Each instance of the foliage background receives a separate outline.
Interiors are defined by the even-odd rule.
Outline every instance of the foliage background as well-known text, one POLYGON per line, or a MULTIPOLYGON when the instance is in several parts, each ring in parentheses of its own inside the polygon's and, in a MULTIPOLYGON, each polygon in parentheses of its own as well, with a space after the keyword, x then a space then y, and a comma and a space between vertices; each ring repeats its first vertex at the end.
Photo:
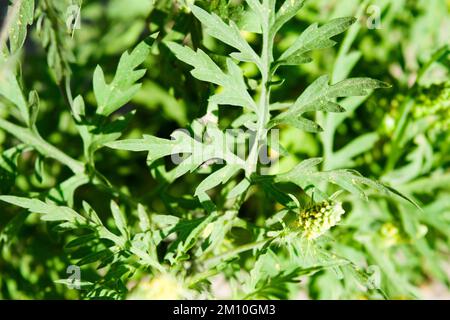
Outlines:
MULTIPOLYGON (((282 250, 263 254, 245 253, 208 282, 200 282, 178 296, 260 298, 296 298, 304 296, 317 299, 448 297, 450 244, 450 118, 448 68, 448 51, 435 62, 432 56, 448 43, 450 26, 448 0, 322 0, 311 1, 281 31, 276 40, 275 52, 282 53, 308 25, 314 22, 324 23, 335 17, 360 15, 354 39, 343 34, 334 38, 339 43, 335 47, 313 52, 313 62, 292 68, 281 68, 278 76, 286 81, 273 90, 273 101, 293 101, 308 85, 323 74, 331 74, 350 61, 343 59, 341 43, 349 43, 354 64, 350 76, 366 76, 390 83, 393 88, 377 91, 359 103, 353 112, 346 112, 330 141, 326 115, 318 113, 317 120, 325 129, 325 133, 317 135, 282 126, 281 142, 290 155, 283 157, 277 170, 285 172, 304 159, 324 155, 324 169, 355 168, 365 176, 385 182, 417 201, 423 212, 405 204, 398 204, 373 194, 368 202, 349 196, 344 199, 345 218, 321 244, 321 250, 343 256, 364 270, 374 265, 380 268, 383 295, 360 284, 346 268, 319 268, 296 284, 286 275, 270 269, 271 264, 290 268, 282 250), (366 10, 370 3, 381 8, 381 29, 368 29, 366 23, 370 15, 366 10), (269 284, 260 285, 264 279, 271 279, 269 284), (353 148, 341 149, 353 143, 353 148)), ((183 128, 206 113, 207 100, 215 88, 192 77, 189 66, 179 61, 163 42, 170 40, 202 48, 220 63, 231 49, 203 33, 201 25, 182 1, 146 0, 81 1, 81 28, 68 32, 64 19, 70 0, 36 1, 35 22, 29 29, 23 50, 16 55, 22 65, 16 74, 25 97, 34 89, 39 94, 39 111, 36 124, 42 138, 75 159, 83 159, 83 145, 71 114, 65 84, 69 81, 73 95, 83 94, 87 111, 97 106, 91 83, 95 67, 100 64, 108 80, 112 78, 121 55, 155 32, 159 32, 143 65, 147 72, 141 81, 143 85, 132 100, 116 112, 115 116, 133 113, 120 138, 140 138, 144 133, 166 138, 177 128, 183 128)), ((181 276, 184 283, 198 274, 184 274, 174 268, 169 270, 170 276, 158 277, 146 268, 138 268, 132 272, 116 270, 111 275, 98 267, 98 262, 88 263, 82 267, 82 281, 96 283, 105 277, 112 280, 96 291, 70 289, 54 281, 67 278, 66 267, 89 255, 88 248, 74 252, 64 245, 83 233, 63 234, 56 232, 54 223, 41 221, 37 215, 3 202, 0 207, 0 297, 4 299, 33 299, 97 297, 124 298, 134 294, 138 297, 163 298, 168 294, 160 287, 174 285, 172 292, 178 292, 173 279, 181 276)), ((78 212, 87 201, 110 229, 116 230, 110 211, 110 199, 118 202, 131 228, 138 224, 137 204, 141 203, 152 215, 170 215, 190 221, 203 211, 194 195, 195 188, 203 179, 202 175, 189 174, 168 185, 161 184, 147 167, 145 154, 102 148, 94 156, 96 168, 114 188, 88 182, 76 189, 72 207, 78 212)), ((43 198, 72 175, 71 170, 54 159, 38 157, 40 153, 27 149, 20 154, 16 169, 11 172, 2 164, 1 194, 43 198)), ((282 207, 263 191, 255 187, 238 211, 241 224, 227 241, 243 245, 258 238, 258 229, 282 207)), ((242 19, 241 1, 212 0, 194 2, 225 20, 249 22, 242 19)), ((0 89, 0 117, 17 123, 17 109, 0 89)), ((0 151, 4 153, 20 143, 20 139, 0 127, 0 151)), ((234 108, 220 108, 220 125, 224 129, 238 116, 234 108)), ((247 77, 258 76, 255 67, 245 63, 240 65, 247 77)), ((261 48, 260 38, 246 32, 246 39, 255 48, 261 48)), ((2 26, 6 18, 7 2, 0 5, 2 26)), ((220 187, 213 190, 212 197, 220 201, 220 187)), ((294 192, 291 186, 285 186, 287 192, 294 192)), ((321 255, 313 249, 313 257, 321 255)), ((310 266, 305 262, 303 270, 310 266)))

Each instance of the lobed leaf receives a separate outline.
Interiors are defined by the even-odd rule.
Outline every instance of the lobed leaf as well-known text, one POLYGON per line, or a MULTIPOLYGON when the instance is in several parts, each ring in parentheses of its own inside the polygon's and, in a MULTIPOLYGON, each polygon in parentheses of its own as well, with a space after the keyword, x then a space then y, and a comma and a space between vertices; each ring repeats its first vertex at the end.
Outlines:
POLYGON ((305 4, 305 0, 285 0, 283 4, 280 8, 276 13, 275 18, 270 30, 272 34, 276 34, 280 30, 283 25, 294 17, 303 6, 305 4))
POLYGON ((11 65, 10 66, 11 61, 4 58, 0 52, 0 95, 4 97, 15 105, 19 110, 22 122, 28 125, 30 122, 30 116, 27 102, 24 96, 21 88, 11 65))
POLYGON ((271 127, 283 123, 293 125, 301 129, 308 131, 316 132, 320 131, 319 126, 306 119, 300 117, 303 113, 313 111, 341 112, 345 111, 339 104, 335 102, 336 98, 368 95, 371 90, 381 88, 388 88, 389 85, 380 81, 368 78, 350 78, 333 85, 329 85, 329 77, 325 75, 320 77, 309 86, 305 90, 294 103, 290 106, 288 110, 280 114, 270 121, 268 126, 271 127))
POLYGON ((53 204, 49 204, 36 199, 30 199, 22 197, 10 196, 0 196, 0 200, 29 210, 29 211, 41 214, 41 219, 44 221, 58 221, 62 223, 68 223, 72 226, 81 225, 87 225, 87 220, 82 216, 70 208, 68 207, 61 207, 53 204))
POLYGON ((111 200, 110 209, 111 207, 111 212, 113 216, 115 224, 123 237, 126 239, 130 238, 129 237, 129 232, 127 226, 126 220, 119 207, 116 202, 112 201, 111 200))
POLYGON ((232 20, 229 25, 222 21, 220 17, 213 13, 211 14, 197 6, 193 5, 191 7, 192 12, 195 16, 205 27, 204 31, 211 36, 240 51, 231 55, 241 61, 255 62, 258 66, 260 63, 258 55, 254 51, 247 42, 243 39, 237 26, 232 20))
POLYGON ((213 61, 206 53, 199 49, 196 52, 188 47, 172 42, 168 42, 167 45, 171 51, 175 54, 178 59, 194 67, 191 73, 194 77, 200 80, 213 83, 222 87, 222 91, 210 98, 210 102, 218 104, 225 104, 244 107, 253 111, 257 110, 256 104, 248 92, 241 69, 230 59, 227 59, 227 64, 228 74, 224 73, 213 61))
POLYGON ((94 91, 98 106, 97 113, 104 116, 108 116, 115 111, 130 101, 140 88, 141 84, 136 84, 137 81, 144 76, 146 70, 140 69, 136 70, 137 67, 144 62, 150 51, 150 46, 144 41, 139 44, 131 53, 126 52, 121 56, 113 81, 109 84, 106 83, 102 68, 99 66, 95 69, 93 81, 94 91))
POLYGON ((317 23, 310 25, 297 39, 280 57, 277 61, 281 64, 298 64, 308 62, 312 61, 307 54, 313 50, 322 49, 334 46, 337 43, 330 38, 343 32, 349 28, 352 24, 356 22, 356 19, 352 17, 345 17, 332 20, 319 28, 317 23))
POLYGON ((305 190, 308 186, 313 186, 319 190, 324 182, 328 182, 337 185, 343 189, 362 198, 367 199, 367 195, 362 186, 366 186, 374 190, 390 196, 395 195, 409 202, 418 208, 420 208, 414 201, 393 188, 385 185, 380 182, 364 177, 357 171, 348 169, 344 169, 325 171, 318 171, 314 167, 322 161, 320 158, 313 158, 311 159, 305 160, 288 172, 275 176, 274 181, 277 182, 290 182, 295 184, 305 190))

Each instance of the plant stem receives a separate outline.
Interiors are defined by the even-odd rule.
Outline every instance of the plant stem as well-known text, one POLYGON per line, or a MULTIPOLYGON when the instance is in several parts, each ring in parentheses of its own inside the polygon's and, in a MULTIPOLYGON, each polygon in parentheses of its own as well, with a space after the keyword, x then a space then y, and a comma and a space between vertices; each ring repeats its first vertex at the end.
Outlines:
POLYGON ((84 164, 72 158, 57 148, 47 142, 39 136, 32 132, 28 129, 14 124, 1 118, 0 119, 0 128, 8 132, 26 144, 31 146, 38 150, 41 153, 46 156, 57 160, 63 164, 69 167, 75 174, 84 172, 84 164))
POLYGON ((261 63, 260 70, 262 78, 261 83, 261 91, 259 101, 259 106, 257 114, 258 115, 256 135, 251 148, 246 169, 246 175, 249 176, 257 170, 258 159, 260 147, 263 145, 267 135, 266 130, 267 123, 270 119, 270 112, 269 108, 270 100, 270 82, 271 76, 270 71, 272 60, 272 50, 273 46, 272 43, 273 39, 270 34, 269 25, 269 18, 267 15, 266 20, 265 27, 263 27, 263 43, 261 57, 261 63))

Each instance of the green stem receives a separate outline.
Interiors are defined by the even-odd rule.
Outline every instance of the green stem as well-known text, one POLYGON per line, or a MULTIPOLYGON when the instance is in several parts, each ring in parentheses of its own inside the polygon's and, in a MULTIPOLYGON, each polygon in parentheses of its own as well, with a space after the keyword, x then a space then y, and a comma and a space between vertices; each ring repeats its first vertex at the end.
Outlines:
POLYGON ((69 167, 75 174, 84 172, 84 164, 72 158, 57 148, 50 144, 27 128, 22 127, 9 122, 1 118, 0 119, 0 128, 8 132, 13 135, 24 143, 33 147, 37 150, 42 154, 46 156, 54 159, 69 167))
POLYGON ((269 25, 269 17, 267 16, 267 20, 263 32, 263 43, 261 57, 261 63, 260 70, 262 78, 261 83, 261 90, 259 102, 257 128, 255 139, 251 148, 246 169, 246 175, 249 176, 257 170, 257 166, 259 154, 259 150, 266 138, 266 128, 267 124, 270 119, 270 89, 272 54, 273 46, 272 44, 273 38, 270 34, 269 25))

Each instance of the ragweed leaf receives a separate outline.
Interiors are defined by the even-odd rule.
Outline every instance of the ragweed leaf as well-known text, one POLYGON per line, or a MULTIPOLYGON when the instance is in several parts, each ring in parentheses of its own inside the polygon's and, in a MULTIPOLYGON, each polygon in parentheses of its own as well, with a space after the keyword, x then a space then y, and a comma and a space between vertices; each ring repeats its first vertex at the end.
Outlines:
POLYGON ((307 54, 313 50, 322 49, 334 46, 337 43, 330 38, 343 32, 349 28, 356 20, 354 17, 344 17, 335 19, 327 23, 319 28, 317 23, 313 24, 306 29, 297 39, 280 57, 277 62, 280 64, 284 64, 289 65, 310 62, 311 58, 307 54))
POLYGON ((106 83, 102 68, 99 66, 95 69, 93 81, 94 91, 98 106, 97 114, 105 116, 108 116, 115 111, 130 101, 132 98, 140 88, 142 84, 136 84, 136 82, 146 74, 144 69, 135 69, 144 62, 150 51, 150 46, 144 41, 139 44, 131 53, 125 52, 122 56, 119 62, 113 81, 109 84, 106 83))
POLYGON ((253 62, 259 65, 260 63, 258 55, 254 51, 247 42, 243 39, 237 26, 232 20, 229 25, 224 22, 214 13, 211 14, 202 9, 197 6, 193 5, 191 9, 196 18, 205 26, 205 31, 211 36, 240 51, 231 55, 241 61, 246 61, 253 62))
POLYGON ((171 231, 171 233, 176 232, 178 236, 176 241, 171 244, 166 255, 165 255, 164 259, 169 261, 172 265, 188 258, 188 251, 194 247, 198 239, 201 235, 204 229, 213 221, 218 217, 213 213, 205 217, 189 220, 181 220, 175 225, 171 231))
POLYGON ((317 125, 309 123, 311 121, 300 117, 304 113, 314 111, 341 112, 346 111, 335 102, 336 98, 368 95, 371 90, 379 88, 386 88, 390 85, 380 81, 368 78, 352 78, 344 80, 334 85, 329 86, 329 77, 326 75, 319 78, 308 87, 299 97, 288 110, 280 114, 270 121, 268 126, 272 127, 281 123, 287 123, 308 131, 316 132, 319 130, 317 125))
POLYGON ((225 165, 224 167, 218 170, 211 174, 198 185, 195 191, 195 195, 198 196, 204 194, 209 190, 219 185, 225 183, 235 174, 242 168, 237 165, 225 165))
POLYGON ((111 121, 102 115, 97 114, 90 118, 87 118, 85 112, 85 104, 82 96, 78 96, 73 100, 72 107, 73 115, 76 121, 76 126, 80 134, 83 141, 84 153, 85 157, 91 162, 94 154, 98 149, 102 148, 105 144, 116 140, 121 136, 123 131, 127 126, 135 112, 133 111, 128 113, 123 116, 116 117, 113 121, 111 121))
POLYGON ((175 131, 172 135, 172 140, 165 139, 147 135, 144 135, 143 139, 132 139, 113 142, 106 145, 112 148, 133 151, 148 151, 148 163, 151 164, 156 160, 165 156, 186 153, 191 155, 184 160, 180 159, 181 164, 190 162, 194 165, 193 169, 205 162, 212 159, 221 159, 234 164, 243 165, 243 160, 236 156, 229 150, 224 133, 217 129, 210 128, 209 134, 212 140, 210 143, 203 143, 192 138, 184 131, 175 131))
POLYGON ((33 23, 34 15, 34 0, 18 0, 11 4, 8 8, 8 15, 13 15, 10 17, 11 21, 9 25, 9 38, 10 50, 11 54, 13 54, 22 48, 26 38, 28 26, 33 23))
POLYGON ((227 64, 228 74, 224 73, 205 52, 199 49, 196 52, 188 47, 172 42, 168 42, 167 45, 171 51, 175 54, 178 59, 194 67, 191 72, 194 77, 202 81, 206 81, 221 86, 223 90, 219 93, 211 97, 210 102, 218 104, 225 104, 239 106, 255 111, 257 110, 257 106, 247 90, 241 69, 230 59, 227 59, 227 64))
POLYGON ((234 154, 229 148, 225 134, 217 128, 208 127, 207 132, 210 141, 203 143, 189 136, 189 134, 183 131, 177 131, 172 134, 172 140, 164 139, 148 135, 144 135, 143 139, 133 139, 118 141, 107 144, 111 148, 124 150, 137 151, 148 151, 147 163, 150 165, 155 161, 166 156, 175 156, 172 160, 176 162, 177 166, 171 171, 173 180, 189 172, 193 172, 201 165, 210 161, 225 161, 226 165, 220 170, 212 174, 201 183, 196 190, 195 195, 202 198, 206 195, 206 191, 229 179, 240 169, 244 168, 244 161, 234 154), (183 158, 178 158, 179 154, 187 155, 183 158))
POLYGON ((380 182, 364 177, 358 172, 356 170, 344 169, 325 171, 318 171, 315 167, 322 160, 318 158, 316 159, 312 158, 304 161, 288 172, 275 176, 274 181, 277 182, 291 182, 306 190, 307 187, 312 186, 320 190, 322 182, 328 182, 338 186, 349 192, 359 196, 364 199, 367 199, 367 194, 363 187, 365 186, 389 196, 395 195, 409 202, 419 208, 420 208, 415 202, 391 187, 385 185, 380 182))
POLYGON ((282 260, 271 250, 266 249, 260 254, 251 271, 250 276, 245 285, 244 290, 245 294, 243 298, 246 299, 285 299, 289 293, 289 284, 300 282, 300 276, 311 275, 325 268, 321 266, 315 266, 303 269, 302 267, 288 265, 284 265, 282 260))
POLYGON ((276 118, 271 121, 269 125, 272 127, 275 126, 279 124, 286 124, 294 127, 303 131, 315 133, 322 132, 323 130, 320 126, 313 121, 305 118, 299 117, 289 117, 283 118, 279 117, 281 118, 276 118))
MULTIPOLYGON (((283 25, 294 17, 303 6, 305 4, 305 0, 285 0, 283 4, 277 12, 276 11, 275 19, 271 28, 270 32, 273 34, 277 33, 283 25)), ((273 10, 274 6, 270 7, 271 10, 273 10)), ((275 5, 275 1, 270 1, 274 3, 275 5)))
POLYGON ((0 200, 23 208, 27 209, 31 212, 37 213, 41 214, 41 219, 44 221, 58 221, 69 225, 74 228, 80 225, 87 225, 88 223, 86 219, 82 216, 70 208, 66 207, 60 207, 52 204, 46 203, 36 199, 30 199, 22 197, 10 196, 0 196, 0 200))
POLYGON ((0 154, 0 193, 8 193, 13 186, 17 175, 18 175, 18 159, 21 154, 27 147, 23 145, 18 145, 18 146, 8 149, 4 151, 0 154))
POLYGON ((0 52, 0 95, 4 97, 15 105, 19 110, 22 122, 27 125, 31 122, 29 121, 30 117, 27 103, 15 74, 13 70, 14 70, 13 65, 11 65, 11 60, 8 60, 2 56, 0 52))
POLYGON ((121 234, 125 239, 129 239, 129 232, 128 232, 126 220, 119 207, 116 202, 112 201, 111 202, 111 206, 110 204, 112 214, 116 225, 121 234))

